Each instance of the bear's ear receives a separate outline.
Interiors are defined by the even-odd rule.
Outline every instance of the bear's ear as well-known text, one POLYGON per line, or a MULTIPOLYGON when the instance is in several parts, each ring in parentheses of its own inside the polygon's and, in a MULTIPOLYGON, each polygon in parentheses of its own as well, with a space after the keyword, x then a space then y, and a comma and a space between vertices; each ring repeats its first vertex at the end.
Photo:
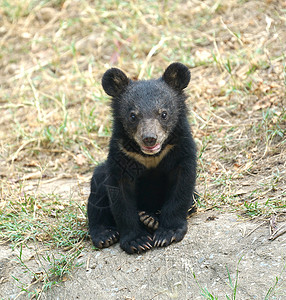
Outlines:
POLYGON ((119 95, 124 91, 127 86, 129 82, 129 80, 127 76, 120 70, 116 68, 111 68, 105 72, 102 78, 102 85, 105 92, 109 95, 114 97, 119 95))
POLYGON ((191 76, 189 69, 184 65, 180 63, 176 62, 168 66, 164 73, 162 77, 165 82, 171 87, 176 90, 180 91, 187 87, 189 83, 191 76))

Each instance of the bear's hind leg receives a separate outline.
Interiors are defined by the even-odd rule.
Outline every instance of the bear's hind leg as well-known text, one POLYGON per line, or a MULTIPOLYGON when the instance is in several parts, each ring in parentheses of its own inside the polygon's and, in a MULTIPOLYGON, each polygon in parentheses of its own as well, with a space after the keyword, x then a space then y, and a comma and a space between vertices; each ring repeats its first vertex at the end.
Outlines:
POLYGON ((104 164, 97 167, 92 178, 91 187, 91 192, 88 200, 88 204, 87 208, 88 216, 89 228, 91 239, 95 247, 100 248, 106 248, 119 241, 119 233, 117 229, 115 221, 112 214, 106 190, 105 184, 106 179, 105 168, 104 164))
MULTIPOLYGON (((116 225, 109 207, 99 207, 96 205, 94 205, 95 202, 93 198, 95 196, 90 195, 88 203, 88 209, 89 229, 91 238, 93 243, 95 247, 100 248, 105 248, 110 246, 115 243, 119 241, 119 233, 117 230, 116 225)), ((108 199, 106 195, 106 201, 108 205, 108 199)), ((101 205, 103 204, 101 200, 101 205)))

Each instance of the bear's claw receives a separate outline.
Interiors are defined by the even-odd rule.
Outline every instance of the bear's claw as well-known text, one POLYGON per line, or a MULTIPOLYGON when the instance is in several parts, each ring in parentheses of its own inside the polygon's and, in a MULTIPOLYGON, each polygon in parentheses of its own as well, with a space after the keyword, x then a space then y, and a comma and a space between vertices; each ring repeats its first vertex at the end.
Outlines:
POLYGON ((130 254, 137 253, 141 253, 151 249, 153 246, 152 238, 148 235, 139 235, 139 237, 132 239, 127 238, 126 240, 121 240, 121 248, 130 254))
POLYGON ((156 232, 154 236, 154 247, 164 247, 169 245, 174 242, 178 242, 182 240, 186 233, 186 229, 184 228, 180 228, 172 230, 173 229, 167 229, 159 228, 156 232))
POLYGON ((94 245, 95 247, 100 249, 109 247, 119 241, 119 232, 115 231, 117 230, 110 229, 106 229, 96 234, 95 237, 91 236, 94 245))
POLYGON ((153 214, 146 213, 145 211, 141 211, 138 213, 140 221, 148 228, 154 231, 158 229, 159 224, 159 220, 157 216, 153 214))

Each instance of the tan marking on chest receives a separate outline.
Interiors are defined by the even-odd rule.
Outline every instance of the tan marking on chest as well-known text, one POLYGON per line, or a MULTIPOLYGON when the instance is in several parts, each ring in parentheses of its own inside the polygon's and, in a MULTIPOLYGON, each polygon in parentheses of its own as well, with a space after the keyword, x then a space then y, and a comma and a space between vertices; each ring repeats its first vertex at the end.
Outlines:
POLYGON ((148 169, 157 167, 158 165, 161 161, 166 155, 174 146, 175 145, 167 145, 163 151, 157 156, 144 156, 137 153, 128 151, 121 145, 120 144, 120 149, 128 156, 134 159, 143 165, 148 169))

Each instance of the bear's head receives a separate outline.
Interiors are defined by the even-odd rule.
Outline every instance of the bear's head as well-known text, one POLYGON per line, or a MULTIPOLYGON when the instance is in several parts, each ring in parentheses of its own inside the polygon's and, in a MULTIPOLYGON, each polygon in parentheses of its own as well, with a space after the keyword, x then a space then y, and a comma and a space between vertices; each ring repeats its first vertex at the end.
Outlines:
POLYGON ((171 134, 181 117, 186 115, 186 110, 185 101, 186 97, 183 91, 187 86, 191 77, 189 69, 184 65, 180 63, 172 63, 164 72, 161 78, 158 79, 134 81, 130 79, 120 70, 116 68, 112 68, 106 71, 102 79, 102 84, 103 88, 108 95, 112 96, 112 105, 114 120, 120 122, 126 134, 137 143, 144 154, 153 155, 160 152, 165 142, 171 134))

